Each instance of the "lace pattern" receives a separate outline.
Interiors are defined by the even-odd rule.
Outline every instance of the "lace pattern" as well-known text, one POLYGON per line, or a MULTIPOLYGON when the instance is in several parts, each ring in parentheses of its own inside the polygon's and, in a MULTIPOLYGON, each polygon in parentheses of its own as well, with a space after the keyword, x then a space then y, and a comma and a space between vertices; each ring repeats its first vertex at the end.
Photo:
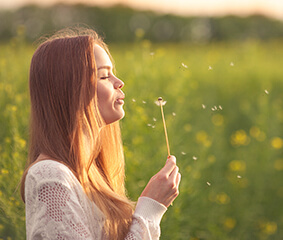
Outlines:
MULTIPOLYGON (((46 160, 38 163, 31 167, 27 175, 25 186, 26 210, 26 220, 27 240, 78 240, 82 239, 87 240, 91 240, 104 239, 103 228, 104 216, 94 203, 89 200, 85 194, 80 184, 71 171, 64 165, 51 160, 46 160)), ((129 232, 125 240, 154 240, 159 239, 160 234, 159 221, 154 220, 156 215, 160 215, 160 213, 151 213, 152 217, 147 213, 143 216, 142 208, 149 208, 145 204, 151 204, 144 200, 144 204, 139 204, 139 213, 134 212, 132 224, 129 232)), ((163 214, 164 211, 161 215, 160 220, 163 214)))

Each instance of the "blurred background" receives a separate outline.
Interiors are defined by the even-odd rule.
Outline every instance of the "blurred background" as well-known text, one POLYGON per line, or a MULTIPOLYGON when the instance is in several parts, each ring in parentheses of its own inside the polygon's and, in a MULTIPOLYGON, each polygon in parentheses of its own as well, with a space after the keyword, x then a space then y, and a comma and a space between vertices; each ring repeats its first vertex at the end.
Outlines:
POLYGON ((154 103, 160 95, 167 102, 164 108, 171 151, 176 156, 182 177, 179 196, 166 213, 161 223, 162 234, 160 239, 219 240, 283 239, 283 174, 283 101, 282 97, 283 83, 283 1, 279 0, 174 0, 142 0, 64 0, 18 0, 6 1, 0 0, 0 235, 0 239, 25 239, 25 214, 18 187, 27 159, 29 114, 28 74, 31 57, 38 44, 37 40, 43 36, 48 36, 65 27, 83 26, 95 29, 106 41, 114 58, 118 76, 125 82, 124 90, 126 94, 125 105, 126 117, 121 121, 126 163, 126 182, 129 196, 136 201, 151 176, 164 165, 166 158, 166 147, 160 110, 154 103))

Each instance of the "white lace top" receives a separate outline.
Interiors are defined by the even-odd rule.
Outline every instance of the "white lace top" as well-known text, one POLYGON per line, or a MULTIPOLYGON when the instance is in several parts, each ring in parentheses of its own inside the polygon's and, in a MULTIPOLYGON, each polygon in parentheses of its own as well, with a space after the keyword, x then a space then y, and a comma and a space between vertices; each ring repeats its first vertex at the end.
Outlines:
MULTIPOLYGON (((45 160, 37 163, 30 168, 26 177, 25 188, 26 216, 26 228, 27 240, 78 240, 82 239, 87 240, 96 240, 105 239, 103 232, 104 216, 97 206, 87 198, 82 187, 77 179, 69 169, 69 168, 58 162, 51 160, 45 160)), ((138 200, 129 232, 125 239, 128 240, 142 240, 159 239, 160 235, 160 222, 162 217, 166 210, 165 206, 152 199, 145 197, 140 197, 138 200)))

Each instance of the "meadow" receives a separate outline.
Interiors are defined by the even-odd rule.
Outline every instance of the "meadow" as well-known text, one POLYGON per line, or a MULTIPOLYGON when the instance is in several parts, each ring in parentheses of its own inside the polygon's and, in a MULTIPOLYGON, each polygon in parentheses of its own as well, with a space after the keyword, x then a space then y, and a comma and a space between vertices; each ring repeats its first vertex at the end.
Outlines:
MULTIPOLYGON (((164 108, 171 152, 176 156, 182 177, 179 196, 168 210, 161 223, 161 239, 183 240, 252 240, 276 240, 283 239, 283 180, 283 100, 282 96, 283 86, 283 41, 263 42, 254 41, 204 44, 154 44, 146 40, 141 40, 131 44, 110 44, 110 50, 114 58, 118 76, 125 82, 124 91, 126 95, 125 106, 126 115, 121 124, 126 163, 126 182, 129 196, 136 201, 148 181, 165 164, 167 151, 159 107, 154 104, 160 95, 167 102, 164 108)), ((30 60, 35 47, 23 42, 20 37, 0 46, 0 239, 25 239, 24 206, 20 198, 18 186, 27 156, 29 111, 28 76, 30 60)))

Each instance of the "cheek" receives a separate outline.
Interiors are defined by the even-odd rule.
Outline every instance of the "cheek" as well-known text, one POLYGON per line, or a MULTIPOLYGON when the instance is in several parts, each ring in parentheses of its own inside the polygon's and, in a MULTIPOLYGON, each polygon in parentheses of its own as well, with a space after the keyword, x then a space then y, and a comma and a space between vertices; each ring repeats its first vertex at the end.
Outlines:
POLYGON ((108 103, 109 105, 109 103, 112 99, 112 92, 110 88, 111 87, 109 87, 105 84, 99 83, 98 81, 97 87, 97 91, 98 103, 101 107, 102 106, 108 103))

